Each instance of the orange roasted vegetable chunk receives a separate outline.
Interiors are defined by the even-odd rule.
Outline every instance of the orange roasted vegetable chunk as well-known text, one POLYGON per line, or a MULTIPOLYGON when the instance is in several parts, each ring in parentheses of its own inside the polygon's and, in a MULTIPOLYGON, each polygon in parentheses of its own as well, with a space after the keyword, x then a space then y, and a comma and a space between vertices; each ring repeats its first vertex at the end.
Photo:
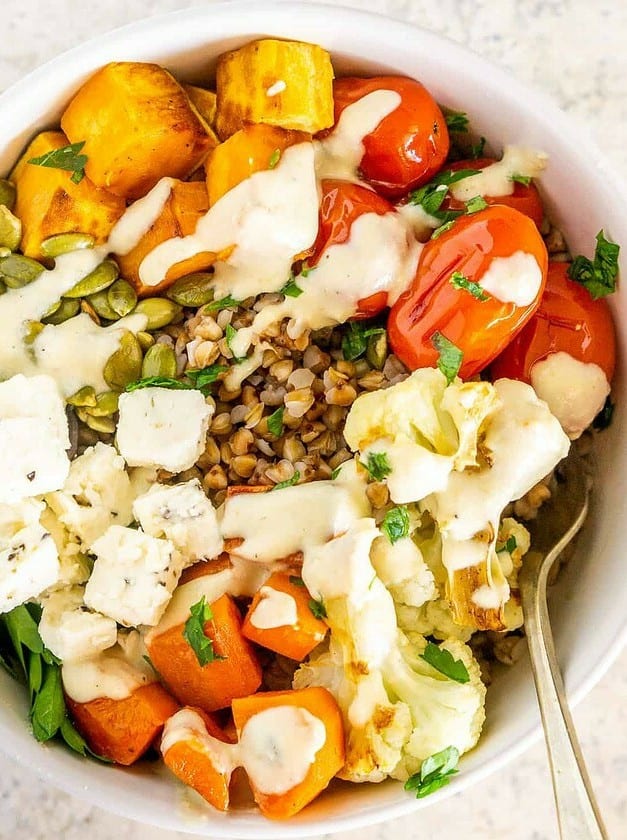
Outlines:
POLYGON ((292 145, 310 140, 312 135, 299 131, 293 131, 262 124, 247 125, 213 150, 206 164, 208 194, 211 205, 238 184, 256 172, 274 167, 279 161, 284 150, 292 145))
POLYGON ((181 237, 193 234, 198 221, 208 211, 208 198, 205 183, 195 181, 191 182, 173 181, 170 194, 159 216, 133 249, 124 255, 116 255, 122 275, 134 286, 139 296, 152 295, 164 290, 179 278, 185 275, 208 268, 216 259, 216 254, 212 252, 203 252, 173 265, 167 272, 164 281, 154 286, 147 286, 142 283, 139 276, 139 267, 146 255, 162 242, 174 237, 181 237))
POLYGON ((315 617, 310 608, 311 596, 296 571, 293 575, 285 572, 274 572, 254 597, 245 619, 242 630, 244 636, 257 644, 297 661, 302 661, 324 638, 328 629, 325 622, 315 617), (272 590, 288 596, 293 599, 297 618, 296 623, 266 628, 254 626, 254 614, 260 604, 272 595, 272 590))
POLYGON ((93 752, 121 765, 131 765, 145 753, 160 733, 164 724, 180 707, 159 683, 155 682, 137 688, 126 698, 119 700, 104 697, 80 704, 66 694, 66 703, 73 721, 93 752))
POLYGON ((310 687, 301 690, 266 692, 234 700, 232 706, 234 720, 240 740, 244 729, 249 720, 257 714, 273 707, 294 706, 305 709, 320 720, 326 728, 326 741, 317 753, 304 780, 284 793, 278 794, 263 793, 251 782, 254 797, 263 815, 273 819, 286 819, 296 814, 324 790, 344 764, 344 733, 341 712, 334 698, 324 687, 310 687))
POLYGON ((233 767, 228 758, 228 746, 224 752, 226 763, 220 753, 220 745, 215 743, 214 739, 225 744, 234 743, 211 716, 199 709, 188 707, 179 711, 166 722, 161 748, 164 763, 181 781, 195 790, 216 809, 227 811, 229 803, 229 785, 233 767))
POLYGON ((145 195, 162 176, 185 178, 202 162, 216 140, 208 132, 202 119, 184 89, 168 71, 156 64, 135 62, 113 62, 100 69, 83 84, 67 107, 61 119, 61 127, 72 143, 86 141, 82 151, 88 158, 86 174, 98 185, 126 198, 134 199, 145 195))
POLYGON ((146 642, 151 660, 169 690, 181 703, 199 707, 208 712, 226 708, 234 698, 248 695, 256 690, 261 683, 262 675, 261 668, 251 645, 241 634, 242 620, 237 606, 229 595, 224 595, 210 605, 214 618, 205 623, 204 632, 213 642, 213 650, 217 658, 203 666, 200 665, 194 651, 183 636, 184 624, 180 624, 155 635, 151 634, 147 637, 146 642))
POLYGON ((64 170, 29 164, 28 160, 67 146, 69 141, 61 131, 47 131, 39 134, 33 139, 16 165, 10 177, 15 183, 17 194, 14 212, 22 220, 22 233, 21 249, 25 255, 34 258, 41 258, 41 242, 52 235, 71 232, 90 234, 99 245, 106 240, 114 224, 123 213, 126 205, 124 199, 98 187, 85 176, 78 184, 71 182, 71 173, 64 170))

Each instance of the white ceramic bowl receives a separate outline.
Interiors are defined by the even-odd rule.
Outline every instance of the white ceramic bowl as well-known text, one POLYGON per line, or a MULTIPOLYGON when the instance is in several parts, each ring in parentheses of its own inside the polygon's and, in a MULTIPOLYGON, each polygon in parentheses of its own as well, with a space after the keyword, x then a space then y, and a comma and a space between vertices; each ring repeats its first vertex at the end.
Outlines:
MULTIPOLYGON (((623 276, 627 277, 627 191, 617 186, 617 175, 571 121, 545 98, 458 45, 407 24, 336 6, 264 2, 211 4, 147 20, 93 40, 49 62, 0 96, 0 172, 7 171, 31 136, 40 129, 57 124, 65 102, 91 72, 110 60, 140 60, 161 62, 185 80, 210 80, 217 55, 261 35, 281 36, 317 42, 332 52, 337 74, 393 72, 421 79, 438 101, 469 113, 474 130, 487 136, 495 149, 508 142, 527 144, 550 153, 550 165, 541 182, 550 207, 574 251, 590 253, 597 231, 603 227, 610 238, 623 245, 623 276)), ((479 746, 461 761, 461 772, 449 786, 425 800, 416 800, 397 783, 358 786, 339 783, 299 816, 285 824, 268 823, 256 812, 223 814, 190 806, 174 779, 150 766, 130 770, 108 767, 81 758, 56 745, 41 746, 33 740, 26 722, 26 697, 23 689, 0 671, 0 747, 51 784, 129 818, 170 829, 209 836, 275 838, 315 835, 366 825, 405 814, 457 792, 517 757, 539 734, 539 719, 529 665, 525 660, 502 675, 489 689, 486 726, 479 746)), ((626 477, 624 351, 627 341, 627 316, 624 296, 614 299, 621 350, 614 395, 618 406, 612 426, 599 445, 599 474, 591 516, 575 560, 570 564, 552 595, 552 616, 558 649, 572 703, 582 698, 606 669, 624 642, 627 595, 624 579, 626 477)))

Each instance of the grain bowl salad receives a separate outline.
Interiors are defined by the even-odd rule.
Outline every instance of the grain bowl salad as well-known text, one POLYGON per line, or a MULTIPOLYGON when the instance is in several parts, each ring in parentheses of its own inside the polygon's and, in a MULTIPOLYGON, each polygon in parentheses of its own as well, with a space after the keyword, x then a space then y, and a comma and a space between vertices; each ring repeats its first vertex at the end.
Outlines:
POLYGON ((588 255, 573 256, 545 213, 537 182, 549 162, 541 150, 512 145, 500 150, 470 132, 468 115, 440 106, 418 80, 397 76, 335 78, 330 55, 321 46, 266 37, 220 56, 215 79, 187 85, 156 64, 117 61, 100 68, 79 87, 55 128, 37 133, 0 187, 0 662, 29 692, 32 733, 41 743, 55 738, 88 758, 123 765, 157 759, 215 808, 227 811, 233 785, 246 789, 264 816, 282 820, 298 813, 336 778, 355 783, 400 779, 410 795, 423 797, 446 784, 481 736, 491 663, 512 662, 523 641, 517 574, 531 545, 526 523, 550 494, 554 471, 573 441, 610 422, 614 329, 605 297, 616 289, 618 248, 601 230, 588 255))

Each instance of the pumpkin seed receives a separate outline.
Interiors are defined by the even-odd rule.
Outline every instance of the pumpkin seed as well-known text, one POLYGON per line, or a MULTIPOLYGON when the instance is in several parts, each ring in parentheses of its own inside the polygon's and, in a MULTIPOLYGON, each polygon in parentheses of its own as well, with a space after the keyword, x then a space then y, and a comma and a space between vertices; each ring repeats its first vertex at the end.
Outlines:
POLYGON ((98 315, 105 320, 114 321, 118 320, 119 316, 111 307, 108 300, 108 290, 105 289, 87 297, 86 299, 98 315))
POLYGON ((141 378, 156 377, 165 377, 172 378, 176 376, 177 368, 176 356, 174 350, 166 345, 157 343, 148 349, 143 360, 141 374, 141 378))
POLYGON ((44 329, 44 325, 41 321, 32 320, 25 323, 27 323, 24 335, 24 342, 29 345, 33 343, 37 337, 42 331, 44 329))
POLYGON ((91 304, 85 299, 80 300, 80 311, 88 315, 91 319, 97 326, 101 326, 101 320, 99 316, 96 312, 91 304))
POLYGON ((14 289, 21 288, 36 280, 44 270, 43 266, 35 260, 18 254, 10 254, 0 260, 0 278, 8 287, 14 289))
POLYGON ((92 386, 85 386, 81 388, 74 394, 67 398, 67 403, 77 407, 94 407, 97 403, 95 391, 92 386))
POLYGON ((174 320, 176 316, 182 313, 182 307, 174 302, 167 299, 154 297, 155 298, 145 298, 138 303, 134 311, 136 313, 146 315, 147 321, 146 330, 155 330, 163 327, 169 324, 174 320))
POLYGON ((213 278, 212 274, 204 272, 197 272, 180 278, 170 287, 166 293, 166 297, 180 305, 194 308, 202 306, 213 300, 213 290, 212 286, 213 278))
POLYGON ((117 278, 119 274, 119 270, 116 263, 111 260, 105 260, 91 272, 75 284, 64 296, 68 298, 83 298, 97 293, 107 289, 117 278))
POLYGON ((14 215, 9 208, 4 205, 0 204, 0 245, 14 251, 19 247, 22 234, 22 224, 19 218, 14 215))
POLYGON ((141 331, 136 333, 137 338, 143 351, 146 351, 155 344, 155 340, 154 336, 147 332, 141 331))
POLYGON ((382 370, 386 360, 388 352, 387 341, 387 337, 385 331, 369 336, 367 341, 366 358, 373 368, 378 370, 382 370))
POLYGON ((92 417, 105 417, 113 415, 118 409, 118 405, 119 393, 115 391, 108 391, 100 394, 96 397, 95 404, 87 408, 87 413, 92 417))
POLYGON ((85 422, 88 427, 97 432, 108 434, 113 434, 116 429, 116 423, 112 418, 107 416, 97 417, 90 415, 88 415, 85 422))
POLYGON ((0 205, 6 206, 9 210, 13 210, 16 198, 16 188, 14 184, 6 179, 0 179, 0 205))
POLYGON ((133 310, 137 303, 137 295, 132 285, 123 279, 117 279, 109 288, 107 292, 107 300, 110 307, 116 312, 119 317, 123 317, 129 314, 133 310))
POLYGON ((59 303, 49 310, 41 320, 46 324, 59 325, 78 314, 80 307, 80 300, 70 300, 62 299, 59 303))
POLYGON ((110 388, 121 391, 125 389, 126 385, 140 378, 143 356, 140 344, 133 333, 125 331, 121 339, 119 349, 110 357, 105 366, 103 373, 104 378, 110 388))
POLYGON ((53 235, 42 241, 41 246, 41 252, 45 257, 54 258, 73 251, 84 249, 93 248, 94 244, 94 238, 89 235, 81 233, 64 233, 53 235))

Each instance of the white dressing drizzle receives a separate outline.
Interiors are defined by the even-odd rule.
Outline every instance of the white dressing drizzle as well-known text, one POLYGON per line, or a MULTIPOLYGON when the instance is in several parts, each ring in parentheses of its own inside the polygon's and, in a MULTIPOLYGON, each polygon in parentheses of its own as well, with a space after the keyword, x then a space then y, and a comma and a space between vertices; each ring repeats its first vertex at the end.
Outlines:
POLYGON ((197 712, 189 708, 183 708, 167 720, 164 728, 160 748, 161 753, 164 757, 171 748, 180 742, 193 742, 195 747, 200 749, 206 754, 215 770, 229 779, 236 767, 241 765, 239 745, 227 743, 209 734, 202 718, 197 712))
POLYGON ((506 303, 513 303, 517 306, 522 307, 530 305, 536 299, 542 283, 542 273, 537 261, 533 255, 519 250, 507 257, 496 257, 492 259, 487 270, 480 279, 479 284, 487 292, 499 301, 506 303))
POLYGON ((297 606, 294 598, 290 595, 265 585, 259 591, 260 600, 250 616, 250 624, 259 629, 271 629, 284 626, 296 626, 298 619, 297 606))
POLYGON ((129 253, 139 242, 152 226, 162 212, 172 190, 173 179, 166 177, 159 180, 155 186, 143 197, 133 202, 114 226, 110 232, 107 246, 109 251, 123 256, 129 253))
POLYGON ((456 199, 462 201, 467 201, 478 195, 494 197, 510 195, 514 192, 515 182, 511 180, 513 175, 520 175, 531 178, 538 177, 546 167, 548 157, 545 153, 518 146, 506 146, 503 151, 502 159, 488 166, 475 175, 470 176, 459 181, 449 187, 450 194, 456 199))
POLYGON ((62 679, 65 692, 76 702, 84 704, 103 697, 115 700, 121 700, 130 696, 134 691, 143 686, 156 681, 156 676, 148 664, 134 656, 129 655, 120 644, 101 652, 98 656, 62 664, 62 679))

